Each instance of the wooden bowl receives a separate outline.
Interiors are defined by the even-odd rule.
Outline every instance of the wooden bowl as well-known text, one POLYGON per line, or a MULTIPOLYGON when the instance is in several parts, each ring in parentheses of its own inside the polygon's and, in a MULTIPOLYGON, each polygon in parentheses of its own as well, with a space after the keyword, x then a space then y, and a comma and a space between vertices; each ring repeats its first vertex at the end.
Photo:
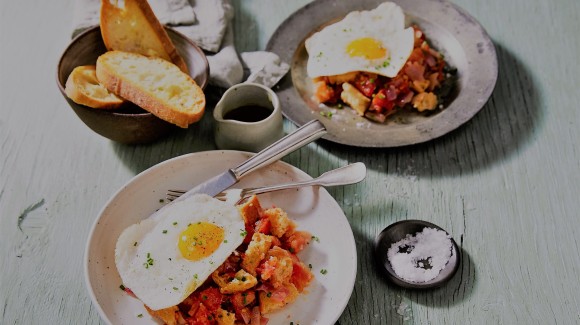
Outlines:
MULTIPOLYGON (((98 56, 106 52, 99 25, 88 29, 74 38, 64 51, 59 61, 57 71, 57 83, 61 92, 75 113, 90 129, 99 134, 114 141, 127 144, 141 144, 150 143, 167 135, 178 127, 160 119, 150 113, 131 103, 125 104, 117 110, 108 110, 96 109, 75 103, 64 92, 66 80, 73 69, 79 65, 95 65, 98 56)), ((203 51, 192 41, 182 34, 170 28, 165 27, 176 48, 187 64, 190 75, 203 90, 207 84, 209 75, 209 64, 203 51)))

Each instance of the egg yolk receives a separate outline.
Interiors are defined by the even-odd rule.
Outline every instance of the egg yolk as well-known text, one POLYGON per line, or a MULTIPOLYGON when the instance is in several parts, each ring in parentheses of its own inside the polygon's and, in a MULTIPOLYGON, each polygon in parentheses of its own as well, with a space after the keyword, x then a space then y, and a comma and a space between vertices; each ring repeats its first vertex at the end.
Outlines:
POLYGON ((363 57, 370 60, 384 58, 387 54, 387 49, 383 47, 381 42, 373 38, 367 37, 353 40, 347 46, 347 54, 351 57, 363 57))
POLYGON ((183 257, 188 260, 197 261, 209 256, 218 249, 224 238, 224 229, 216 225, 205 222, 199 222, 194 224, 190 224, 187 228, 180 233, 178 244, 178 247, 183 257))

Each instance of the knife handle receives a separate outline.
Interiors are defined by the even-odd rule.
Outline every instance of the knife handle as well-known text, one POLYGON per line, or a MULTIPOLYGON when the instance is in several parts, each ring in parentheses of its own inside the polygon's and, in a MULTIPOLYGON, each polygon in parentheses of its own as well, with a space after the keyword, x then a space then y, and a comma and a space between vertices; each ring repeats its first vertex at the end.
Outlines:
POLYGON ((243 163, 231 170, 238 180, 245 175, 257 169, 270 164, 280 159, 290 153, 304 146, 326 134, 327 131, 324 125, 318 120, 312 120, 296 130, 270 145, 243 163))

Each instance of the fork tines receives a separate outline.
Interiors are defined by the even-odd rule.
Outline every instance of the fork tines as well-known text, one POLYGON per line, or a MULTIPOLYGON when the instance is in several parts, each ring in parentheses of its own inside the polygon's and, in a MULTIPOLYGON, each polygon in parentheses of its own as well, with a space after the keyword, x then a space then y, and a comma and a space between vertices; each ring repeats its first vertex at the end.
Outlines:
POLYGON ((185 191, 179 190, 168 190, 166 194, 166 199, 170 201, 172 201, 176 199, 185 193, 185 191))

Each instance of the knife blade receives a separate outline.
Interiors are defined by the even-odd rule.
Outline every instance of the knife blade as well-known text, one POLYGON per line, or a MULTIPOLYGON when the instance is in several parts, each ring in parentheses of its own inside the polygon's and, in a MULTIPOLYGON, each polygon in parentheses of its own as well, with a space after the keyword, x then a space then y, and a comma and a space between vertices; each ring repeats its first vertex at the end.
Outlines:
POLYGON ((323 136, 327 132, 325 127, 319 120, 312 120, 264 149, 241 164, 222 173, 196 186, 185 193, 173 202, 178 202, 192 195, 201 193, 214 196, 237 183, 242 177, 255 170, 268 165, 276 161, 294 151, 323 136))

